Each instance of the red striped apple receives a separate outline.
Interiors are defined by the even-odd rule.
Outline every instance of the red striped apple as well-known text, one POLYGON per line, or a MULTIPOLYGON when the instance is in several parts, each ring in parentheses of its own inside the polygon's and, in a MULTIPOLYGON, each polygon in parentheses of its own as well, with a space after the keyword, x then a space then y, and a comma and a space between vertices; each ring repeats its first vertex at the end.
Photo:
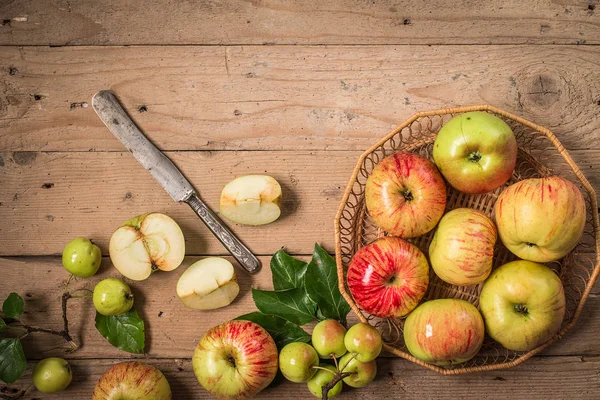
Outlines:
POLYGON ((245 399, 253 396, 268 386, 274 378, 278 370, 278 358, 277 349, 274 341, 267 331, 257 324, 253 322, 241 320, 234 320, 211 329, 199 340, 192 359, 193 370, 200 384, 208 391, 219 398, 226 399, 245 399))
POLYGON ((429 247, 429 260, 434 271, 444 281, 454 285, 473 285, 484 281, 489 275, 492 269, 494 247, 497 237, 496 228, 492 220, 483 213, 479 211, 467 208, 458 208, 449 212, 442 217, 429 247))
POLYGON ((93 394, 93 400, 120 400, 125 399, 148 400, 172 400, 172 395, 170 386, 167 380, 160 370, 152 366, 139 362, 132 361, 118 363, 109 369, 100 379, 96 385, 93 394))
POLYGON ((494 271, 484 284, 480 296, 480 308, 485 320, 486 330, 491 337, 508 349, 518 351, 529 351, 552 338, 560 329, 565 312, 565 295, 561 280, 553 271, 544 265, 529 261, 517 260, 503 265, 494 271))
POLYGON ((582 235, 586 221, 586 204, 581 192, 572 182, 557 176, 545 178, 532 178, 515 183, 504 190, 497 199, 494 209, 496 223, 501 241, 512 253, 523 259, 538 262, 547 262, 557 260, 568 254, 577 244, 582 235))
POLYGON ((482 346, 485 332, 484 323, 479 311, 469 302, 457 299, 438 299, 425 302, 413 311, 407 318, 404 325, 404 341, 410 353, 415 357, 423 361, 436 365, 446 365, 462 363, 474 357, 482 346))
POLYGON ((406 152, 400 152, 384 158, 374 169, 366 182, 365 195, 366 204, 369 214, 380 228, 393 235, 404 238, 409 238, 422 235, 433 229, 444 213, 446 202, 446 188, 442 177, 433 163, 420 155, 406 152))
POLYGON ((349 265, 347 273, 347 281, 349 289, 356 302, 364 311, 382 318, 400 317, 405 315, 415 308, 426 292, 429 280, 429 267, 425 256, 417 247, 402 239, 394 237, 383 237, 370 244, 363 247, 356 252, 349 265))
POLYGON ((433 157, 437 166, 442 174, 451 185, 458 190, 467 193, 479 194, 489 192, 506 183, 511 176, 515 167, 518 147, 515 137, 510 127, 501 119, 491 114, 484 112, 468 112, 454 117, 441 128, 434 143, 433 152, 433 157))

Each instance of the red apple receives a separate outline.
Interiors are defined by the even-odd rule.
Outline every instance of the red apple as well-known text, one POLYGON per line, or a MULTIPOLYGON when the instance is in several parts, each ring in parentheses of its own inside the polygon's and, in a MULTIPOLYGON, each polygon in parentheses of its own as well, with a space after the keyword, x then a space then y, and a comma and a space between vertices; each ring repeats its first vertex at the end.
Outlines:
POLYGON ((456 189, 466 193, 479 194, 489 192, 502 185, 510 178, 515 167, 518 147, 515 137, 510 127, 501 119, 491 114, 484 112, 468 112, 454 117, 441 128, 434 143, 433 152, 433 157, 438 168, 449 183, 456 189))
POLYGON ((112 367, 101 377, 96 386, 93 393, 93 400, 117 400, 126 399, 149 400, 171 400, 172 396, 170 386, 167 380, 160 370, 152 366, 139 362, 132 361, 118 363, 112 367))
POLYGON ((532 178, 515 183, 504 190, 497 199, 494 209, 496 223, 501 241, 513 253, 522 259, 538 262, 547 262, 557 260, 568 254, 577 244, 582 235, 586 221, 586 204, 581 192, 572 182, 557 176, 545 178, 532 178))
POLYGON ((394 237, 384 237, 358 250, 350 263, 347 273, 347 281, 349 289, 356 302, 364 311, 381 318, 400 317, 405 315, 415 308, 426 292, 429 280, 429 268, 428 263, 424 255, 417 247, 402 239, 394 237))
POLYGON ((459 208, 446 213, 441 219, 429 248, 429 260, 434 271, 443 281, 456 285, 473 285, 483 282, 489 275, 492 269, 494 249, 497 237, 497 232, 493 221, 482 212, 467 208, 459 208))
POLYGON ((274 341, 267 331, 253 321, 235 320, 210 329, 200 340, 195 350, 192 360, 193 370, 200 384, 208 391, 219 398, 230 399, 240 399, 252 397, 269 385, 274 378, 278 370, 278 353, 274 341))
POLYGON ((404 238, 409 238, 422 235, 433 229, 444 213, 446 202, 446 188, 442 177, 433 163, 420 155, 406 152, 399 152, 383 159, 373 170, 366 183, 365 193, 366 205, 370 215, 378 226, 390 234, 404 238))
POLYGON ((404 325, 404 341, 410 353, 420 360, 437 365, 445 365, 461 363, 467 361, 475 356, 481 347, 483 342, 485 331, 483 320, 478 310, 469 302, 457 299, 438 299, 425 302, 413 311, 407 318, 404 325))

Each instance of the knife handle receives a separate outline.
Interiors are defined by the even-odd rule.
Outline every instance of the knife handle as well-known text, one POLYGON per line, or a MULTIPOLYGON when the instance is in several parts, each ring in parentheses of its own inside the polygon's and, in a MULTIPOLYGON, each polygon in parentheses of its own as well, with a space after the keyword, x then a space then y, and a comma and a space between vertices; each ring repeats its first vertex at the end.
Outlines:
POLYGON ((196 194, 193 194, 185 201, 196 213, 199 216, 209 229, 226 248, 243 268, 250 273, 256 273, 260 268, 260 262, 251 252, 229 229, 221 220, 196 194))

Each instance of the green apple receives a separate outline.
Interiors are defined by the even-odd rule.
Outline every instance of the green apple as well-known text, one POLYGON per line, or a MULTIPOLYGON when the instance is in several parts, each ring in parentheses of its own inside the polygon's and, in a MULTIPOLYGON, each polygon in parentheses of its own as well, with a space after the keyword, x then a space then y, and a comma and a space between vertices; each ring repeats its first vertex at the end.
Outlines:
POLYGON ((319 366, 319 357, 315 349, 309 344, 301 342, 293 342, 284 346, 279 355, 279 368, 285 378, 295 383, 306 382, 317 372, 312 366, 319 366))
POLYGON ((226 259, 219 257, 208 257, 194 263, 182 274, 177 284, 176 289, 177 295, 187 307, 194 309, 205 310, 209 310, 227 306, 235 299, 239 292, 239 287, 233 265, 226 259))
POLYGON ((251 225, 262 225, 270 223, 278 219, 281 213, 280 204, 282 192, 280 184, 272 177, 264 175, 249 175, 239 177, 226 184, 221 193, 220 200, 220 214, 236 223, 251 225))
POLYGON ((436 137, 433 147, 433 156, 435 163, 442 174, 451 185, 458 190, 466 193, 479 194, 489 192, 506 183, 511 176, 516 165, 517 151, 517 144, 516 139, 510 127, 501 119, 489 113, 477 111, 459 114, 443 125, 436 137))
POLYGON ((359 323, 351 326, 344 338, 344 344, 349 353, 356 353, 356 360, 364 363, 376 359, 379 355, 382 349, 382 339, 379 331, 370 325, 365 323, 359 323))
POLYGON ((138 216, 127 221, 112 234, 109 244, 109 252, 112 263, 119 272, 126 277, 133 280, 145 280, 156 270, 169 271, 176 269, 183 261, 185 254, 185 242, 183 234, 178 224, 168 216, 160 213, 150 213, 138 216))
POLYGON ((429 248, 429 255, 430 263, 437 276, 444 281, 454 285, 473 285, 483 282, 489 275, 492 269, 494 250, 497 237, 497 231, 493 221, 482 212, 468 208, 457 208, 445 214, 440 221, 429 248))
POLYGON ((62 254, 62 263, 64 268, 69 272, 79 277, 85 278, 93 276, 98 270, 100 266, 102 257, 100 248, 96 245, 92 243, 89 239, 80 237, 73 240, 66 245, 62 254))
POLYGON ((347 352, 344 342, 344 338, 346 333, 346 328, 339 322, 332 319, 320 321, 314 328, 312 334, 312 345, 317 352, 320 358, 326 359, 335 357, 339 358, 347 352))
POLYGON ((234 320, 210 329, 199 341, 192 359, 193 370, 200 384, 208 391, 218 398, 227 399, 242 399, 252 397, 268 386, 276 376, 278 363, 277 348, 273 339, 266 330, 254 322, 242 320, 234 320))
POLYGON ((583 233, 586 222, 586 205, 582 194, 578 187, 569 181, 557 176, 543 178, 533 178, 520 181, 506 188, 499 196, 494 207, 494 212, 499 235, 502 242, 511 252, 522 259, 538 262, 547 262, 557 260, 567 255, 577 244, 583 233))
MULTIPOLYGON (((320 369, 316 372, 314 376, 308 380, 307 385, 310 392, 316 397, 320 399, 322 398, 322 388, 328 384, 334 379, 337 372, 336 368, 334 366, 326 364, 320 364, 319 367, 327 369, 327 371, 320 369)), ((332 387, 329 391, 327 397, 332 398, 338 395, 342 391, 343 385, 341 380, 332 387)))
POLYGON ((132 308, 134 299, 133 294, 129 286, 124 282, 116 278, 108 278, 99 282, 95 287, 93 293, 93 302, 96 309, 100 314, 107 316, 119 315, 127 312, 132 308))
POLYGON ((523 260, 518 260, 503 265, 495 270, 485 282, 482 289, 479 303, 485 322, 487 334, 508 349, 518 351, 529 351, 547 341, 560 331, 565 312, 565 296, 561 280, 552 270, 541 264, 523 260))
POLYGON ((159 369, 150 365, 133 361, 119 363, 110 368, 99 380, 96 385, 93 394, 92 400, 172 400, 172 395, 170 386, 166 378, 159 369))
POLYGON ((485 333, 484 323, 481 315, 475 306, 465 300, 453 299, 438 299, 424 302, 411 313, 405 321, 403 334, 406 347, 413 356, 423 361, 437 365, 448 365, 462 363, 474 357, 482 346, 485 333))
POLYGON ((34 369, 32 374, 33 382, 38 391, 42 393, 54 393, 62 391, 68 387, 72 380, 72 371, 70 366, 67 361, 61 358, 52 357, 41 360, 34 369))
POLYGON ((377 368, 376 361, 374 360, 364 363, 359 361, 355 358, 355 354, 351 353, 348 353, 342 357, 339 362, 339 367, 342 372, 347 373, 347 372, 353 374, 343 379, 343 382, 352 387, 357 388, 364 387, 374 380, 377 372, 377 368))

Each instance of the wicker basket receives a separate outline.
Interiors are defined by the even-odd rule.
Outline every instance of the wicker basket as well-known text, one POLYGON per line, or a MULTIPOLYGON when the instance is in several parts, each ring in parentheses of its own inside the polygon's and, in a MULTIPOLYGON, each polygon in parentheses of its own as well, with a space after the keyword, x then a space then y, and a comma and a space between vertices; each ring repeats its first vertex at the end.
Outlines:
MULTIPOLYGON (((341 292, 361 320, 379 328, 385 340, 384 350, 445 375, 449 375, 506 368, 518 365, 539 352, 564 335, 577 319, 600 270, 600 239, 598 205, 595 192, 562 145, 550 131, 533 123, 488 105, 481 105, 417 113, 360 156, 354 170, 335 219, 336 257, 341 292), (511 126, 516 137, 519 148, 516 168, 509 182, 491 193, 480 195, 471 195, 460 192, 447 185, 447 211, 461 206, 481 210, 491 217, 495 201, 502 190, 507 186, 525 178, 558 175, 575 183, 581 190, 586 201, 587 220, 583 237, 573 251, 561 260, 546 264, 556 271, 563 283, 567 302, 565 317, 560 332, 547 342, 528 352, 509 351, 487 336, 479 353, 470 361, 454 366, 440 367, 429 364, 415 358, 406 350, 402 333, 404 318, 381 320, 366 313, 357 306, 346 287, 345 272, 356 250, 386 234, 373 223, 367 212, 364 197, 364 191, 367 178, 377 163, 387 156, 398 151, 412 151, 432 160, 432 145, 441 126, 456 114, 468 111, 486 111, 503 119, 511 126)), ((442 298, 458 298, 466 300, 478 307, 479 295, 482 285, 466 286, 454 286, 442 281, 431 271, 429 288, 423 300, 442 298)), ((517 258, 498 241, 495 249, 494 268, 517 258)), ((426 253, 434 232, 409 240, 426 253)))

